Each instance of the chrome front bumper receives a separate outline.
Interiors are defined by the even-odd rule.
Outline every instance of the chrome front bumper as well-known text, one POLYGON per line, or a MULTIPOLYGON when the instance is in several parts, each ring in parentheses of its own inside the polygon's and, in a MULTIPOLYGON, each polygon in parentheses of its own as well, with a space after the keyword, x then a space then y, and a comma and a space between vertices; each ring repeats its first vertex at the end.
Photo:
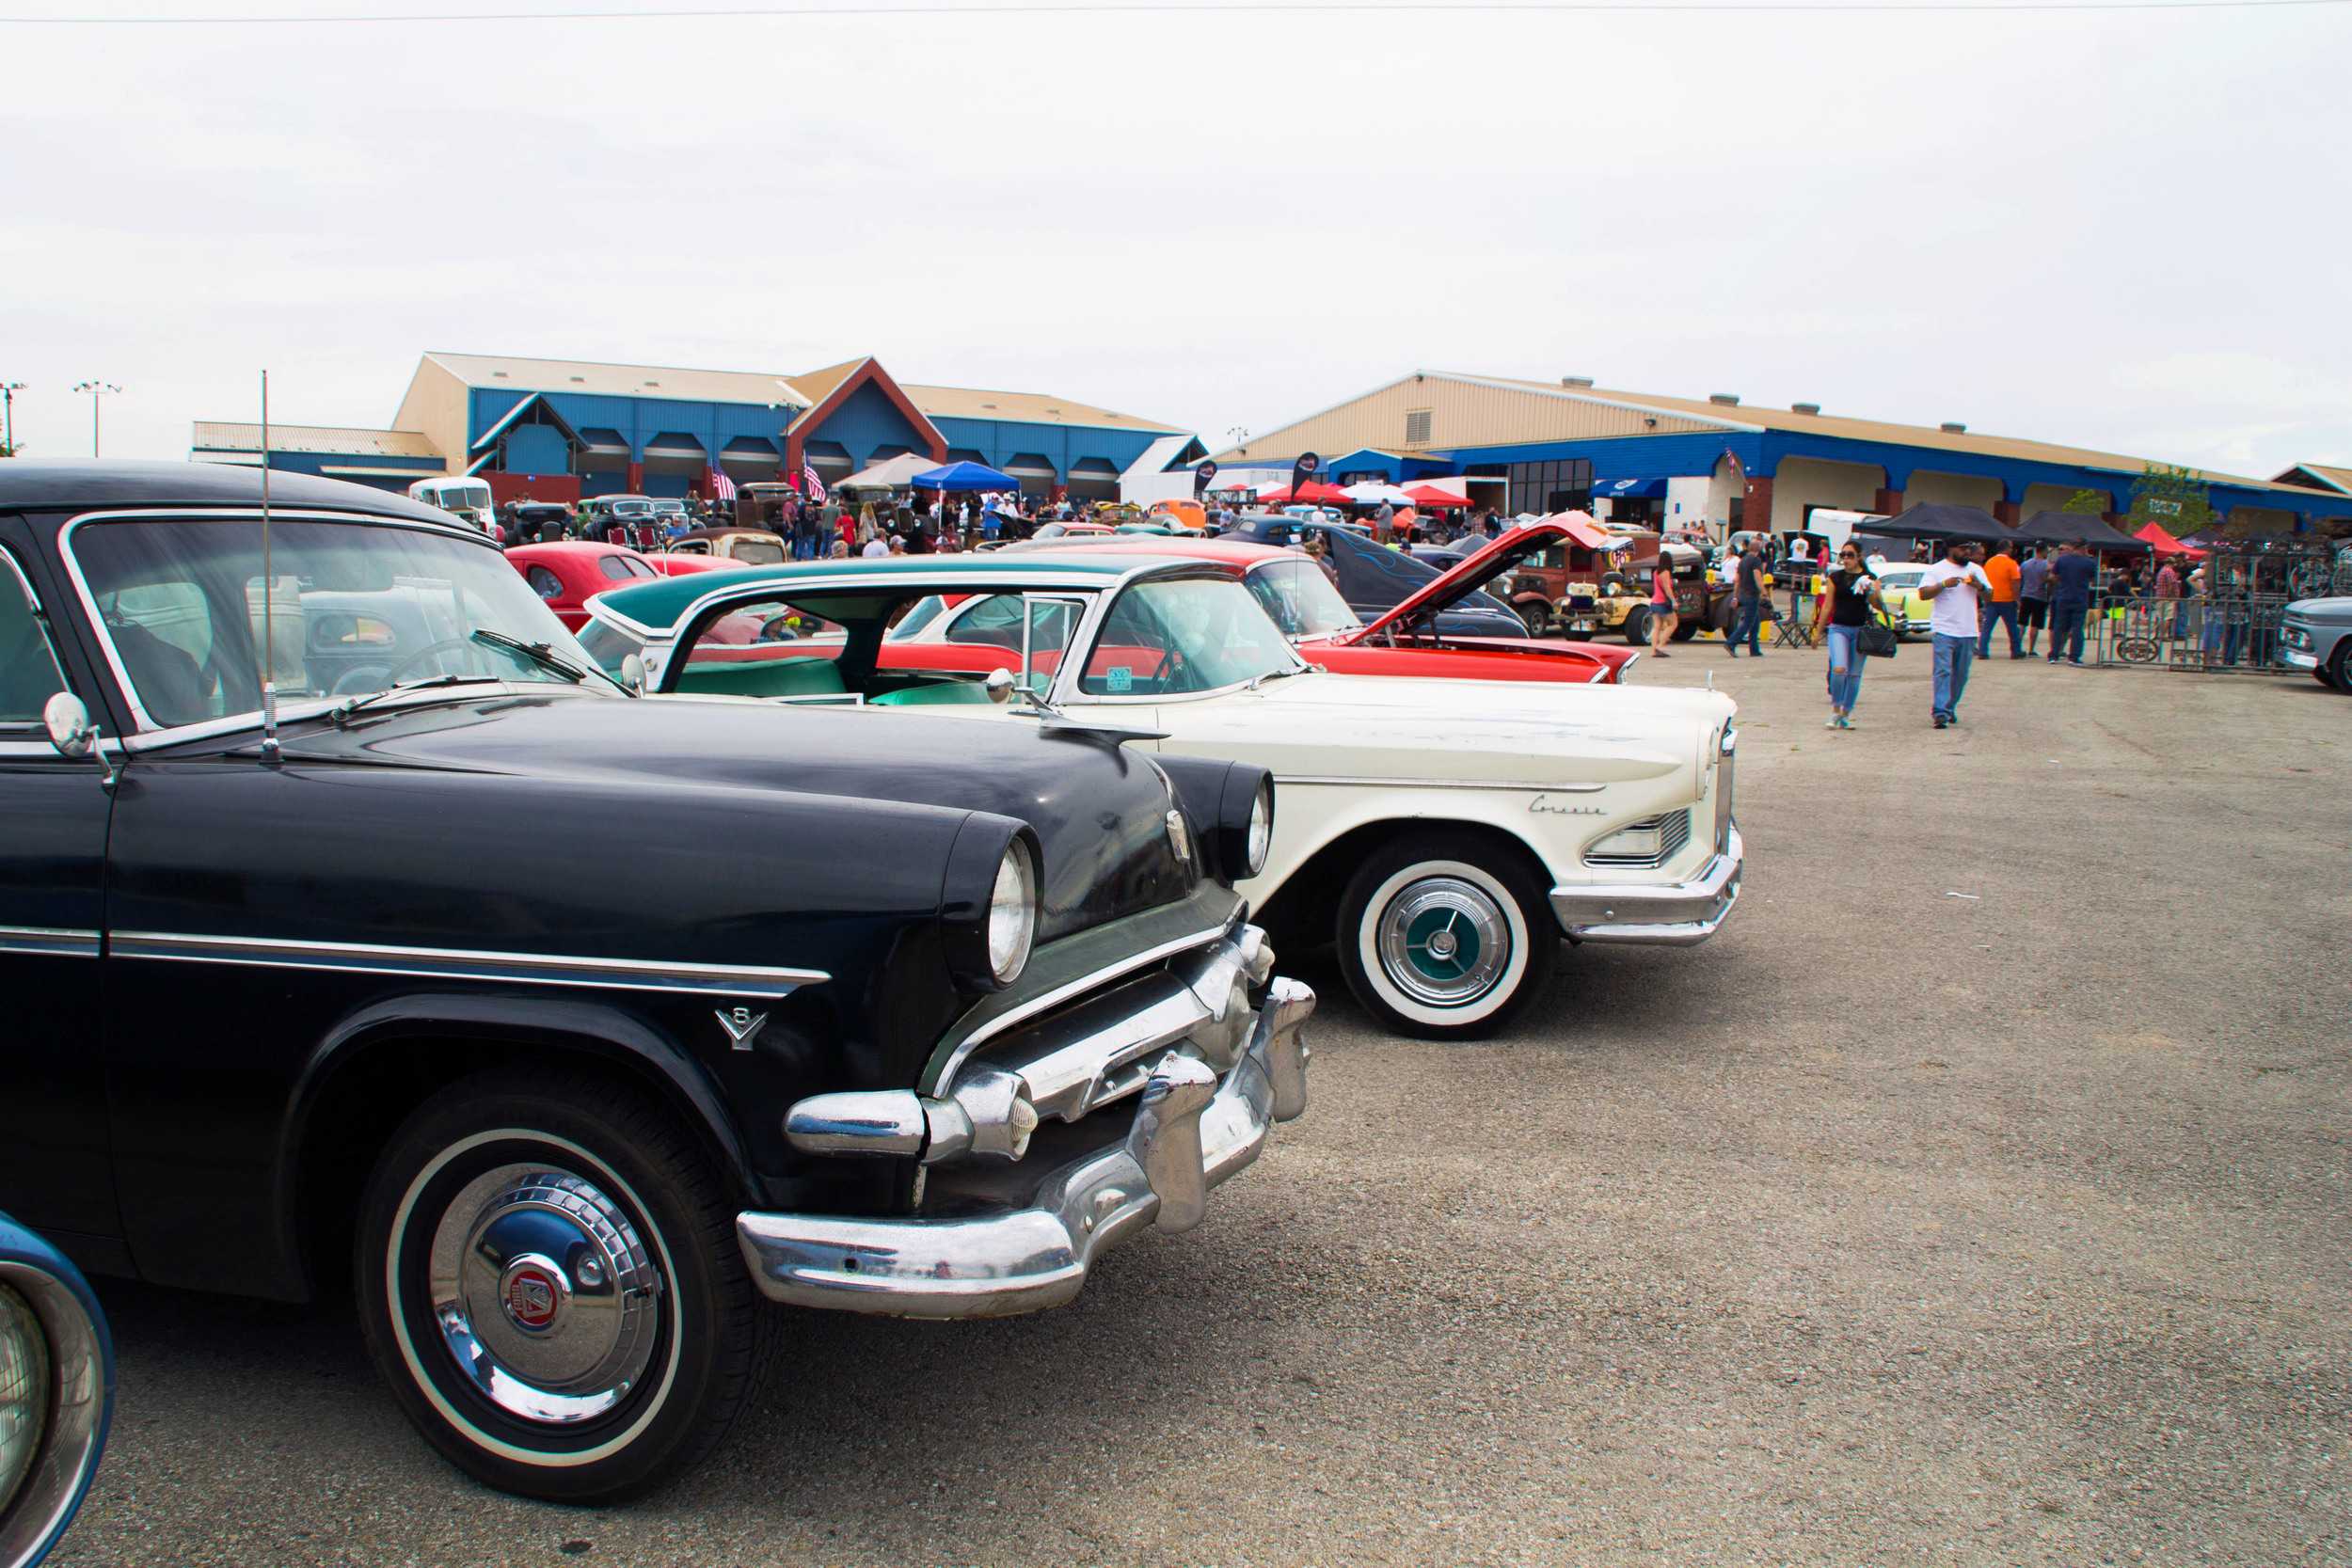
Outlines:
POLYGON ((2281 656, 2283 662, 2290 667, 2308 671, 2317 669, 2319 661, 2314 654, 2290 647, 2282 649, 2281 656))
MULTIPOLYGON (((752 1212, 738 1215, 739 1243, 759 1290, 771 1300, 805 1307, 938 1320, 1002 1316, 1057 1307, 1077 1295, 1097 1254, 1146 1228, 1186 1229, 1204 1217, 1207 1192, 1259 1158, 1273 1125, 1305 1110, 1308 1051, 1299 1031, 1316 1004, 1311 989, 1274 976, 1262 932, 1243 925, 1185 965, 1127 985, 1011 1037, 962 1069, 958 1083, 1020 1081, 1022 1101, 1041 1117, 1073 1123, 1132 1097, 1136 1110, 1123 1138, 1045 1172, 1025 1202, 961 1217, 857 1217, 752 1212), (1268 982, 1264 1006, 1251 1010, 1245 990, 1249 980, 1268 982)), ((845 1123, 795 1110, 796 1144, 842 1150, 845 1123)), ((876 1117, 883 1152, 905 1154, 906 1125, 876 1117)))
POLYGON ((1724 846, 1691 881, 1672 883, 1577 884, 1555 887, 1549 897, 1565 935, 1581 942, 1686 945, 1695 944, 1712 936, 1738 900, 1745 847, 1735 823, 1726 830, 1724 846))

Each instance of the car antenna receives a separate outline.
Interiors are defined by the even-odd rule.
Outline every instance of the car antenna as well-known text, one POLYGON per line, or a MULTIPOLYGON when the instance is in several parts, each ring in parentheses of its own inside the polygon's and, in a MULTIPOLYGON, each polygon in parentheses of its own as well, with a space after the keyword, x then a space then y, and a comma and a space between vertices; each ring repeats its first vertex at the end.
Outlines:
POLYGON ((274 618, 275 582, 273 578, 270 524, 270 459, 267 369, 261 372, 261 445, 262 451, 261 519, 262 568, 262 644, 261 697, 262 762, 267 766, 282 766, 282 752, 278 734, 277 704, 274 678, 274 618))

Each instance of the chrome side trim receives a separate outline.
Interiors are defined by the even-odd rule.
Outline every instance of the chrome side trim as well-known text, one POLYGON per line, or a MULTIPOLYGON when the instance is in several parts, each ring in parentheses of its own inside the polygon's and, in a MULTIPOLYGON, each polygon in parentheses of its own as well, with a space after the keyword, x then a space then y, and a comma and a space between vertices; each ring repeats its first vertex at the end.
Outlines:
POLYGON ((1531 783, 1425 778, 1390 778, 1340 775, 1277 775, 1278 785, 1375 786, 1534 793, 1593 794, 1604 792, 1608 786, 1605 783, 1531 783))
POLYGON ((95 930, 0 926, 0 953, 55 957, 99 958, 102 952, 101 933, 95 930))
POLYGON ((800 969, 718 965, 539 954, 280 941, 232 937, 117 931, 107 942, 111 956, 157 961, 214 963, 555 986, 564 985, 712 996, 783 998, 801 987, 829 981, 828 972, 800 969))
POLYGON ((920 1092, 939 1096, 953 1082, 960 1068, 981 1045, 1079 995, 1185 951, 1218 940, 1242 920, 1244 912, 1237 902, 1234 912, 1224 922, 1133 955, 1054 989, 986 1022, 960 1041, 941 1069, 920 1092))

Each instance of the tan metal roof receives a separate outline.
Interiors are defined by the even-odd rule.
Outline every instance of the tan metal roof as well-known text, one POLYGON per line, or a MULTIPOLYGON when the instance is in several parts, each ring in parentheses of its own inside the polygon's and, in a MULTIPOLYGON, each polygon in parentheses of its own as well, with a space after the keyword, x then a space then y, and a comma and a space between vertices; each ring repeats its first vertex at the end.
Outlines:
MULTIPOLYGON (((273 422, 269 433, 272 451, 286 452, 424 458, 438 461, 442 455, 426 436, 416 432, 342 427, 279 424, 273 422)), ((259 453, 262 431, 257 422, 195 421, 191 445, 193 449, 259 453)))
MULTIPOLYGON (((1217 460, 1288 457, 1297 446, 1332 453, 1361 446, 1393 448, 1404 412, 1429 411, 1427 451, 1531 441, 1709 430, 1805 432, 1836 438, 2138 474, 2150 459, 2036 440, 1760 405, 1462 372, 1421 372, 1217 455, 1217 460)), ((2315 494, 2310 487, 2210 470, 2193 470, 2211 483, 2315 494)))
MULTIPOLYGON (((1563 388, 1549 384, 1490 378, 1505 384, 1550 392, 1622 401, 1736 426, 1790 432, 1810 432, 1836 437, 2139 474, 2157 460, 2029 439, 1839 416, 1828 413, 1815 414, 1745 403, 1725 405, 1712 401, 1597 388, 1563 388)), ((2191 473, 2211 483, 2303 492, 2310 488, 2216 470, 2190 468, 2191 473)))
POLYGON ((2321 486, 2352 495, 2352 468, 2312 463, 2296 464, 2275 477, 2275 483, 2293 484, 2296 483, 2292 477, 2297 474, 2308 475, 2321 482, 2321 486))
MULTIPOLYGON (((423 356, 469 386, 743 404, 789 403, 813 408, 867 361, 870 356, 793 375, 444 353, 436 351, 423 356)), ((902 388, 926 416, 1021 421, 1168 434, 1183 434, 1183 428, 1052 395, 900 383, 902 388)))
POLYGON ((431 352, 423 357, 443 367, 467 386, 738 404, 790 404, 807 407, 818 400, 799 388, 791 377, 771 372, 738 372, 431 352))
POLYGON ((900 387, 928 417, 1008 420, 1096 428, 1112 428, 1161 434, 1185 434, 1184 427, 1113 411, 1070 399, 1044 394, 907 384, 900 387))

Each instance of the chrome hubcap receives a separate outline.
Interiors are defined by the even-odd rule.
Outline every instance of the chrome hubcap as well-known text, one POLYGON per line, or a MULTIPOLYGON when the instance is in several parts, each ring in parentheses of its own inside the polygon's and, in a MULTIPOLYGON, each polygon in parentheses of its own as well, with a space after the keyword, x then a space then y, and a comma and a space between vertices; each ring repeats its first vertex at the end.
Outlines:
POLYGON ((562 1426, 594 1418, 619 1404, 644 1375, 653 1356, 660 1324, 663 1280, 623 1210, 604 1191, 575 1174, 536 1164, 508 1164, 485 1173, 465 1185, 444 1212, 432 1243, 429 1288, 444 1346, 470 1383, 501 1410, 526 1420, 562 1426))
POLYGON ((1460 878, 1439 877, 1411 883, 1400 893, 1381 917, 1378 944, 1384 971, 1400 990, 1427 1005, 1451 1007, 1473 1001, 1492 989, 1510 960, 1508 924, 1499 905, 1484 888, 1460 878))

